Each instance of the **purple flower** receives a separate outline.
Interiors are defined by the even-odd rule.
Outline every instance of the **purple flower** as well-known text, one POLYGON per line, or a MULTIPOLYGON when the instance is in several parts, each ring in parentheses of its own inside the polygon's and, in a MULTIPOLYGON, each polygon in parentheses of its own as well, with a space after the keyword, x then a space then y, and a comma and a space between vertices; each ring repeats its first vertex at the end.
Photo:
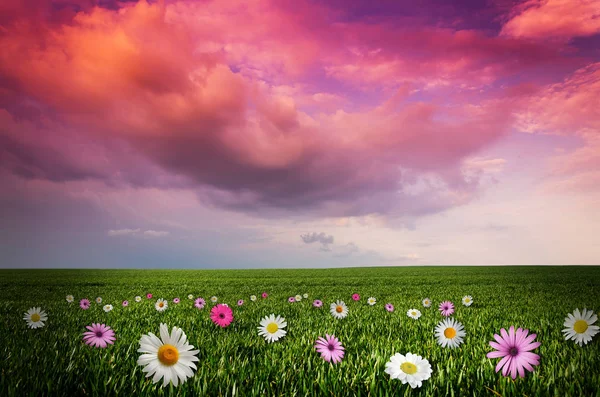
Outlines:
POLYGON ((316 299, 315 301, 314 299, 313 306, 318 308, 322 307, 323 303, 321 300, 316 299))
POLYGON ((315 348, 324 360, 328 362, 339 363, 344 356, 344 348, 340 342, 335 336, 326 334, 325 338, 319 337, 315 344, 315 348))
POLYGON ((81 299, 79 304, 81 309, 86 310, 88 310, 90 307, 90 301, 87 299, 81 299))
POLYGON ((360 295, 356 293, 352 295, 352 298, 355 302, 356 301, 360 300, 360 295))
POLYGON ((180 299, 177 297, 173 299, 173 302, 176 304, 180 303, 180 299))
POLYGON ((127 307, 129 303, 126 299, 125 301, 122 302, 122 306, 125 307, 127 307))
POLYGON ((200 297, 196 299, 194 305, 196 308, 200 310, 203 309, 206 303, 204 299, 200 297))
POLYGON ((442 315, 447 317, 453 314, 454 312, 454 306, 452 302, 448 301, 445 301, 441 303, 440 302, 439 309, 442 315))
POLYGON ((114 331, 110 327, 103 324, 96 324, 94 323, 90 326, 85 326, 89 331, 84 333, 83 341, 90 346, 93 346, 102 348, 106 348, 108 344, 114 344, 115 337, 114 331))
POLYGON ((502 369, 502 376, 508 376, 509 372, 512 379, 516 379, 517 373, 521 377, 525 377, 525 370, 533 372, 533 366, 539 365, 539 360, 540 356, 530 352, 540 346, 541 342, 533 342, 537 334, 528 335, 528 329, 518 328, 515 334, 514 326, 511 326, 508 332, 503 328, 500 330, 501 336, 494 334, 495 341, 489 341, 490 346, 497 350, 487 353, 488 358, 502 358, 498 363, 495 370, 497 372, 502 369))
POLYGON ((289 303, 294 303, 295 301, 295 297, 289 297, 288 300, 289 303))
POLYGON ((388 312, 392 312, 394 311, 394 307, 391 303, 387 303, 385 306, 385 308, 388 312))
POLYGON ((244 300, 240 299, 239 301, 238 299, 237 305, 240 306, 244 304, 244 300))

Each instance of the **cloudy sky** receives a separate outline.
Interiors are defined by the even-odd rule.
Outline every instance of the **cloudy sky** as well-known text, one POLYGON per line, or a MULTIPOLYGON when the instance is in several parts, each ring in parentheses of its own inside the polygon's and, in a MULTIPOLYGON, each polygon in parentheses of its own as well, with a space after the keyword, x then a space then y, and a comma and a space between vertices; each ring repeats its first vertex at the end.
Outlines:
POLYGON ((415 1, 385 0, 294 0, 160 1, 27 0, 0 3, 0 267, 189 267, 208 268, 375 266, 475 264, 600 264, 600 2, 593 0, 427 0, 415 1))

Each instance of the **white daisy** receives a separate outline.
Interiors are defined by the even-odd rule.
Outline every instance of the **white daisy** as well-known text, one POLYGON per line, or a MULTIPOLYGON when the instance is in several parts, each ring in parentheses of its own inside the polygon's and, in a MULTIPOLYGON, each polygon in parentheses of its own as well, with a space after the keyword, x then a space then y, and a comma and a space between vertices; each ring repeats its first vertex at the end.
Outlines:
POLYGON ((411 353, 407 353, 405 356, 397 352, 386 364, 385 372, 393 379, 399 379, 404 384, 409 383, 411 388, 422 387, 422 381, 429 379, 431 377, 432 369, 428 361, 420 356, 411 353))
POLYGON ((309 295, 306 293, 304 293, 303 296, 304 299, 308 299, 309 295))
POLYGON ((46 313, 39 307, 32 307, 25 313, 23 318, 26 322, 29 327, 33 329, 40 328, 44 326, 44 321, 47 321, 48 318, 46 313))
POLYGON ((595 335, 599 332, 599 327, 593 324, 597 321, 598 317, 592 310, 588 310, 584 308, 582 313, 576 308, 573 314, 569 313, 567 318, 565 318, 564 326, 567 327, 561 331, 565 334, 565 340, 573 339, 578 344, 581 346, 590 342, 595 335))
POLYGON ((102 299, 101 297, 97 297, 95 300, 97 304, 98 304, 102 303, 102 299))
POLYGON ((464 330, 464 326, 460 323, 452 318, 447 318, 439 323, 435 329, 435 335, 438 339, 438 343, 443 347, 455 348, 459 346, 463 342, 463 338, 466 334, 464 330))
POLYGON ((194 295, 193 294, 189 294, 188 297, 189 301, 190 300, 194 299, 194 295))
POLYGON ((74 299, 73 295, 67 295, 66 297, 66 301, 69 303, 71 303, 75 300, 74 299))
POLYGON ((216 296, 212 296, 210 299, 212 303, 217 303, 218 299, 216 296))
POLYGON ((330 305, 330 312, 335 318, 340 319, 345 318, 348 314, 348 309, 346 305, 343 301, 338 301, 330 305))
POLYGON ((409 309, 407 312, 407 316, 416 320, 421 316, 421 312, 417 309, 409 309))
POLYGON ((278 315, 276 318, 274 314, 272 314, 263 318, 260 323, 261 327, 257 327, 259 331, 259 335, 263 336, 267 342, 271 343, 277 341, 281 338, 286 335, 287 331, 283 330, 287 325, 284 318, 283 318, 278 315))
POLYGON ((254 302, 254 301, 258 300, 257 299, 256 295, 251 295, 250 298, 250 300, 254 302))
POLYGON ((168 302, 164 299, 158 299, 155 305, 156 310, 161 312, 167 309, 168 307, 168 302))
POLYGON ((195 347, 187 343, 187 338, 183 330, 177 327, 173 327, 170 336, 167 325, 160 323, 160 339, 152 333, 142 336, 140 342, 140 347, 137 352, 143 353, 137 361, 138 365, 144 366, 142 372, 147 372, 146 377, 153 376, 153 383, 157 383, 163 377, 163 387, 167 386, 171 381, 175 387, 179 384, 183 384, 186 380, 194 375, 194 372, 197 368, 193 361, 198 361, 197 355, 200 350, 191 350, 195 347))
POLYGON ((367 303, 372 306, 376 304, 376 299, 377 298, 371 297, 367 299, 367 303))
POLYGON ((473 300, 472 296, 468 295, 462 298, 462 302, 464 306, 471 306, 473 302, 473 300))
POLYGON ((109 311, 113 310, 113 306, 109 304, 108 304, 104 306, 103 309, 106 312, 111 312, 109 311))
POLYGON ((298 302, 302 300, 302 296, 298 294, 298 295, 295 296, 295 301, 298 302))
POLYGON ((429 298, 425 298, 424 300, 423 298, 422 305, 426 308, 427 308, 431 307, 432 303, 431 299, 429 298))
POLYGON ((136 302, 141 302, 142 299, 141 296, 136 296, 135 299, 136 302))

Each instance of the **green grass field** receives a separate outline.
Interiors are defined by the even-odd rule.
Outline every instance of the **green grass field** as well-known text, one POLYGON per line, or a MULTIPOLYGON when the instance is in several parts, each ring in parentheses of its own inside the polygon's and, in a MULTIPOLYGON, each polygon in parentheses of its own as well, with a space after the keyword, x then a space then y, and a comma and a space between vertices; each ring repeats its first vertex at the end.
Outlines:
POLYGON ((600 311, 600 267, 407 267, 383 268, 303 270, 157 271, 145 270, 0 270, 0 349, 1 363, 0 396, 156 395, 209 396, 249 395, 254 396, 295 395, 427 396, 432 395, 469 396, 495 395, 508 396, 600 396, 600 335, 583 348, 563 338, 561 331, 565 316, 576 308, 600 311), (152 383, 136 364, 140 337, 149 332, 158 333, 160 323, 183 328, 191 344, 200 350, 196 375, 178 388, 152 383), (513 324, 538 334, 540 365, 535 371, 513 381, 493 371, 498 360, 485 358, 494 333, 513 324), (433 369, 432 377, 415 390, 384 373, 385 363, 396 352, 418 354, 429 360, 433 369), (442 318, 436 305, 444 299, 456 303, 454 318, 463 323, 467 333, 464 345, 454 350, 438 347, 432 330, 442 318), (335 334, 347 349, 343 362, 335 365, 324 362, 313 348, 315 340, 326 333, 335 334), (81 342, 86 324, 104 322, 116 331, 116 343, 103 350, 90 347, 81 342), (261 318, 272 313, 281 315, 288 321, 287 334, 280 342, 269 344, 256 332, 261 318), (235 320, 228 328, 220 329, 209 320, 212 295, 233 308, 235 320), (31 306, 40 306, 50 315, 45 327, 29 330, 22 316, 31 306), (340 298, 350 307, 347 319, 336 320, 329 313, 329 304, 340 298), (199 312, 187 294, 204 297, 208 305, 199 312), (161 314, 153 308, 157 298, 169 299, 169 308, 161 314), (100 296, 115 309, 107 314, 93 299, 100 296), (406 317, 407 309, 418 308, 423 314, 419 321, 406 317), (293 304, 286 302, 289 296, 307 293, 309 298, 293 304), (84 312, 77 304, 82 297, 92 300, 92 307, 84 312), (475 303, 468 308, 461 305, 461 297, 472 294, 475 303), (268 291, 270 297, 251 302, 248 296, 268 291), (435 304, 429 309, 423 308, 420 300, 429 296, 435 304), (323 299, 323 309, 312 308, 313 299, 323 299), (383 305, 389 302, 397 309, 388 314, 383 305), (370 295, 378 299, 374 307, 365 302, 370 295), (64 298, 71 293, 76 301, 70 305, 64 298), (350 298, 355 292, 362 296, 358 303, 350 298), (124 299, 130 300, 130 307, 120 307, 124 299), (136 295, 144 296, 141 303, 133 302, 136 295), (236 307, 237 299, 245 299, 245 305, 236 307), (171 302, 177 296, 182 300, 177 306, 171 302), (145 293, 153 293, 153 300, 146 300, 145 293))

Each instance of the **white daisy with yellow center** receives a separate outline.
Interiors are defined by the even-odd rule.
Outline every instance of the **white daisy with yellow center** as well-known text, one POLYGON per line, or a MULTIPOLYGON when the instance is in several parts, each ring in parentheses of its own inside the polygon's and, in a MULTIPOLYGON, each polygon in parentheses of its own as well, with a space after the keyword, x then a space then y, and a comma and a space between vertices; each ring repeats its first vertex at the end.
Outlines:
POLYGON ((102 299, 101 297, 97 297, 95 300, 96 303, 98 304, 102 303, 102 299))
POLYGON ((39 307, 32 307, 25 313, 23 318, 26 322, 29 327, 33 329, 40 328, 44 326, 44 322, 48 320, 47 314, 39 307))
POLYGON ((389 362, 386 363, 385 371, 393 379, 399 379, 404 384, 408 383, 412 388, 421 387, 422 385, 422 381, 429 379, 431 377, 432 369, 428 361, 420 356, 411 353, 407 353, 406 356, 398 353, 391 357, 389 362))
POLYGON ((74 296, 72 295, 68 295, 66 296, 66 300, 68 303, 72 303, 74 300, 74 296))
POLYGON ((376 299, 377 298, 371 297, 367 299, 367 303, 372 306, 376 304, 376 299))
POLYGON ((427 308, 431 307, 432 303, 431 299, 429 298, 425 298, 424 300, 423 298, 422 305, 426 308, 427 308))
POLYGON ((443 347, 456 348, 462 343, 466 333, 464 330, 464 326, 460 323, 451 318, 447 318, 438 324, 435 329, 435 335, 438 340, 438 344, 443 347))
POLYGON ((585 307, 581 313, 577 308, 573 313, 569 313, 567 318, 565 318, 564 326, 567 327, 561 331, 565 334, 565 340, 573 339, 578 344, 581 346, 590 342, 595 335, 599 332, 599 327, 593 324, 597 321, 598 317, 592 310, 587 310, 585 307))
POLYGON ((277 341, 281 338, 286 335, 287 331, 283 330, 287 325, 284 318, 283 318, 278 315, 276 318, 274 314, 272 314, 263 318, 260 323, 261 327, 257 327, 259 331, 259 335, 263 336, 267 342, 271 343, 277 341))
POLYGON ((472 296, 468 295, 462 298, 462 304, 467 307, 472 305, 473 301, 473 300, 472 296))
POLYGON ((103 309, 105 312, 109 312, 113 310, 113 306, 109 304, 108 304, 104 306, 103 309))
POLYGON ((155 304, 155 309, 160 312, 165 311, 168 307, 168 302, 164 299, 158 299, 156 303, 155 304))
POLYGON ((194 299, 194 295, 193 294, 189 294, 188 297, 189 301, 190 300, 194 299))
POLYGON ((298 302, 302 300, 302 296, 298 294, 298 295, 295 296, 295 301, 298 302))
POLYGON ((308 299, 309 295, 306 293, 304 293, 303 296, 304 299, 308 299))
POLYGON ((218 299, 216 296, 212 296, 210 299, 212 303, 217 303, 218 299))
POLYGON ((157 383, 162 378, 164 388, 171 382, 175 388, 179 384, 183 384, 186 380, 194 375, 194 372, 197 368, 193 361, 198 361, 197 355, 200 350, 192 350, 195 346, 188 344, 186 334, 179 327, 173 327, 169 336, 167 325, 160 323, 160 339, 152 333, 142 336, 140 342, 140 347, 137 352, 143 353, 137 361, 138 365, 144 366, 142 372, 147 372, 146 377, 153 376, 153 383, 157 383))
POLYGON ((348 314, 348 309, 346 305, 343 301, 337 301, 330 305, 330 312, 334 317, 338 319, 342 319, 346 317, 348 314))
POLYGON ((417 309, 409 309, 407 312, 407 316, 416 320, 421 316, 421 312, 417 309))
POLYGON ((256 295, 251 295, 250 298, 250 300, 254 302, 254 301, 258 300, 257 299, 256 295))
POLYGON ((135 298, 135 302, 141 302, 142 299, 141 296, 136 296, 135 298))

